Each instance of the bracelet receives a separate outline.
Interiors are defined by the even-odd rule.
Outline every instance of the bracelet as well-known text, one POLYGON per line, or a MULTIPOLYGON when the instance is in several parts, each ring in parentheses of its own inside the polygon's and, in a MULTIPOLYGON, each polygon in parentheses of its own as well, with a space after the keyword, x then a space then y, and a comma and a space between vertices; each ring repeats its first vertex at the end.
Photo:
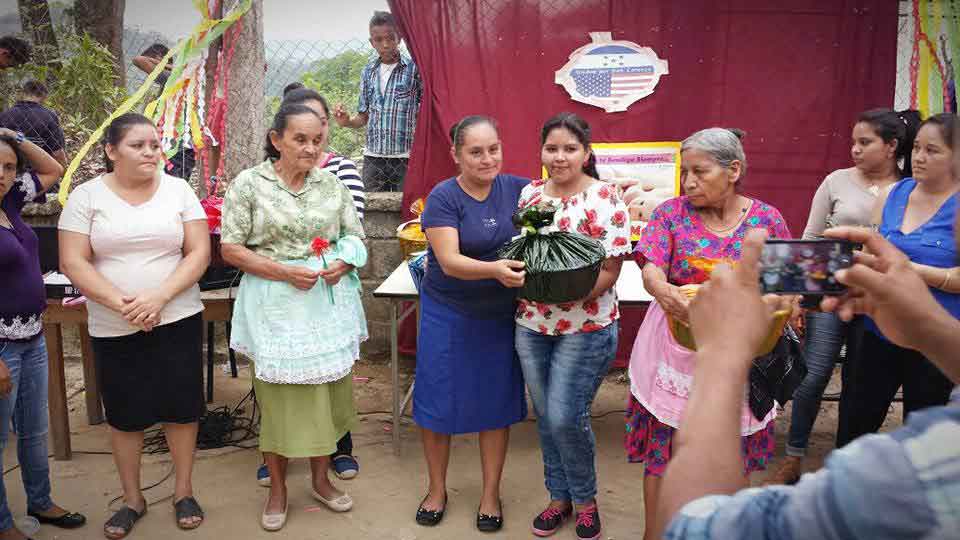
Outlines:
POLYGON ((943 282, 937 287, 938 289, 945 290, 945 289, 948 284, 950 280, 950 273, 949 269, 945 271, 945 276, 943 282))
POLYGON ((25 138, 25 136, 23 132, 19 131, 17 131, 15 136, 15 140, 18 145, 24 142, 25 138))

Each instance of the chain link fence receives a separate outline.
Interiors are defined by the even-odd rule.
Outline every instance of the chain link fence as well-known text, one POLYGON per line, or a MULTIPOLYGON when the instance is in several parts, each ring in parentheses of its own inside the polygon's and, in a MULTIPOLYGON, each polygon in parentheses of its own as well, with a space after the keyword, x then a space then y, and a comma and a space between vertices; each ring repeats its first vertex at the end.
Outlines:
MULTIPOLYGON (((99 123, 143 84, 148 74, 134 64, 134 59, 157 42, 170 48, 174 43, 164 36, 136 28, 125 28, 123 39, 123 58, 126 74, 126 87, 116 88, 108 65, 92 71, 86 64, 109 61, 95 43, 68 44, 84 40, 83 36, 60 36, 60 66, 74 65, 86 75, 77 79, 52 78, 49 68, 32 62, 12 69, 0 70, 0 108, 16 119, 7 126, 24 133, 32 140, 52 152, 62 149, 68 163, 99 123), (73 86, 70 95, 85 93, 91 102, 78 110, 67 97, 66 86, 73 86), (37 88, 36 81, 47 86, 47 96, 28 96, 23 87, 37 88), (20 100, 31 100, 29 105, 20 100)), ((235 89, 259 78, 263 81, 263 110, 249 113, 250 123, 239 129, 262 140, 281 101, 283 90, 290 83, 298 82, 324 95, 331 109, 340 103, 352 116, 356 114, 362 69, 376 55, 365 36, 345 41, 266 41, 264 49, 264 67, 262 71, 253 65, 239 64, 241 75, 228 82, 235 89)), ((328 150, 352 159, 362 168, 365 128, 340 128, 331 117, 328 150)), ((101 152, 95 148, 85 160, 76 176, 77 183, 102 173, 101 152)), ((191 167, 190 159, 181 155, 172 160, 179 173, 188 173, 194 185, 203 186, 204 166, 191 167)), ((262 144, 253 152, 247 145, 246 155, 238 157, 249 164, 263 159, 262 144)), ((161 85, 155 83, 136 110, 142 111, 144 106, 160 94, 161 85)), ((226 133, 227 159, 233 159, 230 142, 231 134, 226 133)), ((18 36, 33 42, 31 33, 18 32, 18 36)), ((7 29, 0 20, 0 36, 7 29)), ((63 26, 55 26, 58 32, 67 32, 63 26)), ((366 28, 359 28, 357 33, 364 34, 366 28)))

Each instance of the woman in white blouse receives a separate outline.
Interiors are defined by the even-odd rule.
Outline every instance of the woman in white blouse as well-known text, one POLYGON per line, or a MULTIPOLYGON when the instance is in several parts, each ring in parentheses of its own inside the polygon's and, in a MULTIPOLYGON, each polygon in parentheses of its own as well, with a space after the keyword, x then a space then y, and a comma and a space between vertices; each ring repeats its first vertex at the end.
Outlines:
POLYGON ((177 475, 173 503, 179 528, 195 529, 203 520, 203 511, 192 495, 191 477, 199 418, 204 410, 202 374, 198 364, 202 345, 201 299, 197 283, 209 263, 210 249, 207 219, 194 191, 184 180, 163 174, 159 168, 162 151, 156 127, 144 116, 127 113, 114 120, 104 134, 108 173, 75 188, 59 220, 61 269, 88 298, 89 324, 115 463, 120 477, 125 505, 103 525, 106 538, 124 538, 148 509, 140 488, 140 462, 145 428, 162 423, 177 475))

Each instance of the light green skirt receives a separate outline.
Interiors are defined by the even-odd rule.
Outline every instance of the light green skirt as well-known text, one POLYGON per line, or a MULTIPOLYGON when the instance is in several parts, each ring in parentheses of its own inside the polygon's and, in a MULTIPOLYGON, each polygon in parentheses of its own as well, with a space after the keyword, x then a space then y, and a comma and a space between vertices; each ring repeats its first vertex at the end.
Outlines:
POLYGON ((353 382, 351 373, 339 380, 323 384, 278 384, 265 382, 257 378, 253 379, 257 402, 261 408, 261 419, 259 443, 261 452, 271 452, 289 458, 319 457, 333 454, 336 450, 338 440, 354 427, 356 414, 353 398, 353 382))

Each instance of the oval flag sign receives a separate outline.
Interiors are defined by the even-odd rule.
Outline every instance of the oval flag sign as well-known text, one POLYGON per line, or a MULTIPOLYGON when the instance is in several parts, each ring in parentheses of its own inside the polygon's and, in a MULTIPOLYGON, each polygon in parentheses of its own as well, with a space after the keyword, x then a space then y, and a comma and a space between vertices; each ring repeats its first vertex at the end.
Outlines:
POLYGON ((602 108, 607 112, 626 111, 629 106, 640 99, 652 94, 661 76, 669 73, 667 61, 661 60, 650 47, 642 47, 630 41, 613 41, 611 32, 590 32, 592 42, 571 53, 568 63, 555 73, 555 82, 563 86, 574 100, 602 108))

